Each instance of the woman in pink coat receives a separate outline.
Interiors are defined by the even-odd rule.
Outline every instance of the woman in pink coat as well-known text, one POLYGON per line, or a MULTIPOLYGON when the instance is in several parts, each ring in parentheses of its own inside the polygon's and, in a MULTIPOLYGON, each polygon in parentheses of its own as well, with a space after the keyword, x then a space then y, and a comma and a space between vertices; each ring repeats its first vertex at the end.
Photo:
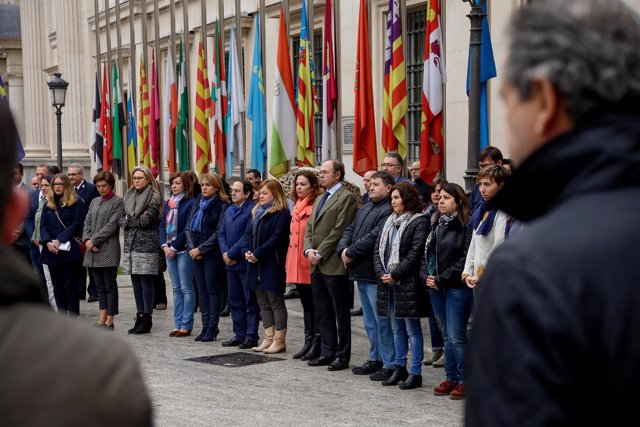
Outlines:
POLYGON ((291 193, 291 198, 295 203, 292 213, 289 244, 287 255, 286 266, 287 275, 286 282, 295 284, 300 296, 304 314, 304 322, 305 338, 303 348, 293 356, 294 359, 311 360, 320 356, 320 337, 314 317, 314 309, 311 286, 310 262, 303 254, 305 229, 312 210, 314 201, 320 191, 316 174, 310 170, 300 170, 295 177, 295 185, 291 193))

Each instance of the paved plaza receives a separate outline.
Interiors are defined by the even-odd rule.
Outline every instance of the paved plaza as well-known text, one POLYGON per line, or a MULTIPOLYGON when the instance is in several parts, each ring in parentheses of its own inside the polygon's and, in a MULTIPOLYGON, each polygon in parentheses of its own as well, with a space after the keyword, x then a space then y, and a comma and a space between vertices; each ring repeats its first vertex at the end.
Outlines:
MULTIPOLYGON (((154 312, 152 333, 140 336, 127 335, 127 330, 132 326, 135 313, 133 291, 128 277, 119 276, 120 304, 120 315, 116 317, 115 334, 128 342, 138 358, 153 402, 155 423, 158 427, 173 426, 253 425, 268 426, 393 426, 409 425, 432 426, 462 426, 464 402, 433 395, 432 389, 444 379, 443 368, 424 367, 423 374, 424 385, 421 389, 403 391, 395 387, 385 387, 362 376, 353 375, 350 370, 330 372, 324 367, 310 367, 305 363, 290 357, 301 348, 303 336, 301 303, 299 299, 288 300, 289 324, 287 339, 288 351, 274 356, 277 361, 240 367, 227 367, 184 360, 191 358, 249 351, 222 347, 220 342, 231 337, 231 317, 221 318, 218 341, 207 343, 194 342, 193 337, 171 338, 167 335, 173 328, 173 314, 171 284, 167 282, 168 309, 154 312)), ((352 349, 351 367, 367 361, 368 343, 362 324, 362 317, 354 317, 352 321, 352 349)), ((91 324, 97 321, 98 310, 97 303, 90 304, 82 300, 80 321, 91 324)), ((197 312, 194 333, 200 330, 200 316, 197 312)), ((426 344, 428 349, 428 326, 423 322, 426 344)))

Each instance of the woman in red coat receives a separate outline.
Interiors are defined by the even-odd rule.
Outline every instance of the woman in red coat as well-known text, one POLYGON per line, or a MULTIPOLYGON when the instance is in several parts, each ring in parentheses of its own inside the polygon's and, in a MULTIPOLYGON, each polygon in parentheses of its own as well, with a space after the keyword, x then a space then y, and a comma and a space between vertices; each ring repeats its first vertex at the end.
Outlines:
POLYGON ((312 210, 314 201, 320 191, 316 174, 310 170, 300 170, 295 177, 295 185, 291 192, 291 198, 295 203, 291 218, 289 248, 287 253, 286 268, 287 274, 286 283, 295 283, 303 306, 305 338, 303 348, 293 356, 294 359, 311 360, 320 356, 320 337, 314 317, 314 309, 311 286, 310 262, 303 254, 305 229, 312 210))

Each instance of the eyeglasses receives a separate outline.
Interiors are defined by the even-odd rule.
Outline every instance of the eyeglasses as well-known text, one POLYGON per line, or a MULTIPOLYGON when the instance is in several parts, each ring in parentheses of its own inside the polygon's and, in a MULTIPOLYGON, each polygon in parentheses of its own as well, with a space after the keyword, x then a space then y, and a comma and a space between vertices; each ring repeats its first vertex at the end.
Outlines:
POLYGON ((134 176, 133 178, 132 176, 132 180, 137 181, 146 179, 146 177, 142 176, 143 177, 138 176, 134 176))
POLYGON ((400 167, 400 165, 399 164, 387 163, 383 163, 379 166, 384 167, 400 167))

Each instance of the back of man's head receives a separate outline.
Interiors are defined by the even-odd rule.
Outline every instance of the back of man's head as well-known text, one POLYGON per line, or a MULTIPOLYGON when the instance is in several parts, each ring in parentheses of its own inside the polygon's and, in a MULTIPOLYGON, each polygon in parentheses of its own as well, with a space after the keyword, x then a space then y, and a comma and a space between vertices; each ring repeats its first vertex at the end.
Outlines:
POLYGON ((639 113, 640 106, 640 17, 620 0, 548 0, 537 2, 532 2, 515 12, 509 28, 511 38, 506 70, 506 80, 516 88, 522 101, 532 96, 533 80, 541 78, 550 81, 560 97, 570 119, 576 124, 585 123, 605 113, 639 113))

